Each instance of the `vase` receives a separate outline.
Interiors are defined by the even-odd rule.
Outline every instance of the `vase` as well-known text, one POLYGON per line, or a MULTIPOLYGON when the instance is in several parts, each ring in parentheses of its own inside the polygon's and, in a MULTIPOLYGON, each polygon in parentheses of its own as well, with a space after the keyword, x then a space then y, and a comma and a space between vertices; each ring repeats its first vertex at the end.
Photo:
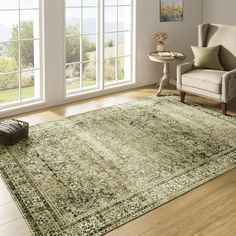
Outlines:
POLYGON ((157 46, 157 50, 158 52, 162 52, 165 51, 165 45, 160 43, 158 43, 157 46))

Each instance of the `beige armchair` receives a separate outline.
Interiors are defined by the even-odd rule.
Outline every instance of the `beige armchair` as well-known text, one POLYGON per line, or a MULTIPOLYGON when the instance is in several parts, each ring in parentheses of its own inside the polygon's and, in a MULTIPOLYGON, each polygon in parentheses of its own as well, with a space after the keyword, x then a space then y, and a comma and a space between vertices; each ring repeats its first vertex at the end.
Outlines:
POLYGON ((180 92, 181 96, 181 102, 184 102, 186 93, 193 94, 209 98, 222 102, 222 111, 225 116, 227 112, 227 106, 228 102, 236 96, 236 26, 213 24, 204 24, 199 26, 198 31, 199 36, 198 41, 199 46, 203 47, 208 46, 214 46, 221 45, 219 56, 220 61, 222 65, 225 69, 225 71, 221 71, 205 69, 199 69, 193 70, 193 62, 189 62, 178 66, 177 69, 177 88, 180 92))

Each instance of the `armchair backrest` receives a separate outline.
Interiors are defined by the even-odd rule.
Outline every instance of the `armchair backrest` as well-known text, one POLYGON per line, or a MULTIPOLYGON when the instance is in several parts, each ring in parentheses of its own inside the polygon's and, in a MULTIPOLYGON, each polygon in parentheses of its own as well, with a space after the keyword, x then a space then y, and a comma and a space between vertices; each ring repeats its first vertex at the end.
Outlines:
POLYGON ((200 47, 213 46, 221 45, 219 56, 220 61, 225 70, 229 71, 235 69, 236 67, 236 26, 217 24, 201 24, 203 25, 199 25, 198 32, 198 43, 200 47))

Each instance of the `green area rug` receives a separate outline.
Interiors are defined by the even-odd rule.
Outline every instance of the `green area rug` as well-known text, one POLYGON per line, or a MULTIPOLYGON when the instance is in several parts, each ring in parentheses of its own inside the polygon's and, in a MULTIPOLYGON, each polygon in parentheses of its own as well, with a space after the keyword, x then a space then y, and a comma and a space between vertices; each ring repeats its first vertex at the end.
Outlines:
POLYGON ((29 225, 35 235, 55 235, 72 236, 101 235, 129 221, 222 174, 236 167, 236 119, 223 116, 218 112, 190 104, 181 104, 178 97, 167 96, 158 98, 150 98, 140 101, 95 111, 52 122, 31 127, 30 138, 13 147, 5 148, 0 145, 0 172, 29 225))

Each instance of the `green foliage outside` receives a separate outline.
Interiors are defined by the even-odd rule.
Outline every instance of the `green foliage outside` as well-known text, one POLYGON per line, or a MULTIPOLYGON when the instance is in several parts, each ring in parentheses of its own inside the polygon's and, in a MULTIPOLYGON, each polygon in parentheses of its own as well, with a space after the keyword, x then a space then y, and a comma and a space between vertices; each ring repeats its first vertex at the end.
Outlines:
MULTIPOLYGON (((34 44, 33 40, 25 40, 21 41, 21 63, 22 69, 33 68, 34 66, 34 44)), ((33 37, 33 22, 31 21, 25 21, 21 23, 20 33, 22 39, 32 39, 33 37)), ((14 41, 10 41, 9 46, 7 48, 8 55, 9 57, 14 59, 16 63, 19 63, 19 49, 18 42, 14 41)), ((19 33, 18 26, 13 26, 11 34, 11 40, 19 40, 18 39, 18 35, 19 33)))
POLYGON ((96 81, 96 63, 94 62, 90 63, 88 63, 84 65, 83 80, 87 81, 88 80, 92 81, 96 81))
MULTIPOLYGON (((69 63, 84 61, 96 60, 96 43, 91 42, 87 37, 83 37, 83 43, 82 41, 83 48, 82 59, 81 61, 80 54, 80 36, 74 36, 79 34, 80 30, 78 25, 70 25, 72 26, 68 26, 66 30, 66 34, 69 35, 66 39, 66 62, 69 63)), ((83 70, 83 75, 84 80, 96 81, 96 68, 95 63, 88 63, 84 65, 83 70)), ((74 64, 67 66, 66 73, 66 78, 73 78, 80 77, 80 65, 78 64, 74 64)))
MULTIPOLYGON (((0 104, 14 102, 19 100, 19 89, 8 89, 10 90, 6 90, 0 91, 0 104)), ((22 99, 25 99, 34 97, 34 87, 26 87, 22 89, 22 99)))
MULTIPOLYGON (((66 35, 73 35, 67 37, 66 42, 66 63, 80 62, 80 36, 74 36, 80 34, 79 26, 74 25, 72 26, 68 26, 66 30, 66 35)), ((96 61, 96 44, 90 41, 87 37, 83 37, 83 61, 96 61)), ((91 84, 96 85, 96 63, 91 62, 84 64, 83 69, 83 81, 95 81, 91 84)), ((115 81, 116 69, 115 70, 116 63, 116 59, 112 58, 113 59, 109 59, 105 62, 104 69, 104 73, 105 81, 115 81)), ((66 78, 73 78, 80 77, 80 65, 78 64, 68 65, 66 72, 66 78)), ((122 64, 120 60, 118 60, 118 76, 119 80, 122 80, 124 76, 124 70, 122 64)), ((108 51, 114 47, 114 42, 111 40, 105 44, 105 50, 108 51)), ((66 86, 70 88, 74 86, 66 86)))
POLYGON ((118 59, 113 58, 106 60, 106 61, 104 65, 104 73, 105 81, 108 82, 114 81, 116 78, 116 62, 118 65, 118 69, 117 73, 118 80, 123 80, 124 78, 124 60, 122 59, 118 59))
MULTIPOLYGON (((1 46, 0 71, 2 73, 11 72, 15 72, 19 70, 19 43, 17 42, 18 38, 18 26, 13 26, 11 34, 11 40, 5 47, 1 46)), ((34 65, 34 59, 33 40, 21 41, 21 65, 22 69, 32 68, 34 65)), ((0 77, 0 90, 11 89, 17 88, 19 85, 19 75, 16 73, 14 74, 4 75, 0 77)), ((28 39, 33 37, 33 23, 30 21, 26 21, 22 23, 20 31, 22 38, 28 39)), ((22 74, 22 79, 21 83, 22 87, 33 86, 33 76, 29 73, 22 74)))
MULTIPOLYGON (((82 61, 80 57, 80 37, 75 35, 79 34, 79 27, 76 25, 66 27, 66 35, 74 35, 66 37, 66 62, 71 63, 83 61, 96 61, 96 43, 92 42, 88 37, 83 37, 83 46, 82 61)), ((11 34, 11 41, 7 44, 0 44, 0 73, 14 72, 19 70, 19 43, 17 42, 19 33, 18 30, 18 26, 13 26, 11 34)), ((9 102, 18 98, 19 75, 16 72, 8 75, 0 76, 0 104, 2 101, 9 102)), ((21 56, 20 61, 22 69, 34 68, 34 44, 33 40, 23 40, 21 43, 21 56)), ((92 62, 83 64, 83 85, 84 87, 96 85, 96 63, 92 62)), ((114 81, 116 72, 115 66, 116 64, 116 59, 110 59, 105 62, 104 71, 105 81, 114 81)), ((28 72, 22 74, 22 79, 21 84, 27 92, 28 96, 33 96, 34 90, 33 84, 34 82, 32 73, 28 72)), ((21 38, 26 39, 33 39, 33 21, 24 21, 21 25, 20 30, 21 38)), ((79 64, 74 64, 67 66, 66 78, 80 78, 80 68, 79 64)), ((121 61, 118 59, 118 78, 121 80, 124 76, 124 72, 121 61)), ((114 43, 112 40, 107 42, 105 46, 108 51, 114 47, 114 43)), ((72 84, 70 86, 68 83, 67 89, 72 89, 76 86, 72 84)))
MULTIPOLYGON (((8 103, 16 101, 20 100, 19 99, 19 89, 15 88, 16 89, 9 89, 0 91, 0 104, 8 103)), ((22 99, 25 99, 34 97, 34 88, 33 86, 29 86, 22 89, 22 99)), ((84 81, 84 82, 83 86, 86 87, 94 86, 96 83, 96 81, 92 81, 88 80, 89 81, 84 81)), ((69 84, 67 87, 68 90, 78 89, 79 88, 79 84, 73 83, 75 84, 69 84)))
POLYGON ((105 47, 111 47, 109 48, 114 47, 114 43, 113 40, 111 40, 105 44, 105 47))
MULTIPOLYGON (((13 74, 9 75, 6 75, 0 76, 0 90, 12 88, 17 87, 18 83, 19 83, 18 76, 17 74, 13 74)), ((2 58, 4 59, 0 59, 0 72, 4 73, 13 71, 17 71, 18 70, 18 66, 14 60, 10 59, 6 59, 2 58)))
MULTIPOLYGON (((74 35, 79 34, 79 26, 75 25, 72 25, 67 27, 66 32, 67 35, 73 35, 66 38, 66 62, 69 63, 77 62, 82 61, 81 59, 80 61, 80 36, 76 36, 74 35)), ((97 51, 96 50, 96 44, 92 42, 85 36, 83 38, 83 54, 82 56, 83 61, 87 61, 91 58, 89 58, 89 53, 97 51)))

